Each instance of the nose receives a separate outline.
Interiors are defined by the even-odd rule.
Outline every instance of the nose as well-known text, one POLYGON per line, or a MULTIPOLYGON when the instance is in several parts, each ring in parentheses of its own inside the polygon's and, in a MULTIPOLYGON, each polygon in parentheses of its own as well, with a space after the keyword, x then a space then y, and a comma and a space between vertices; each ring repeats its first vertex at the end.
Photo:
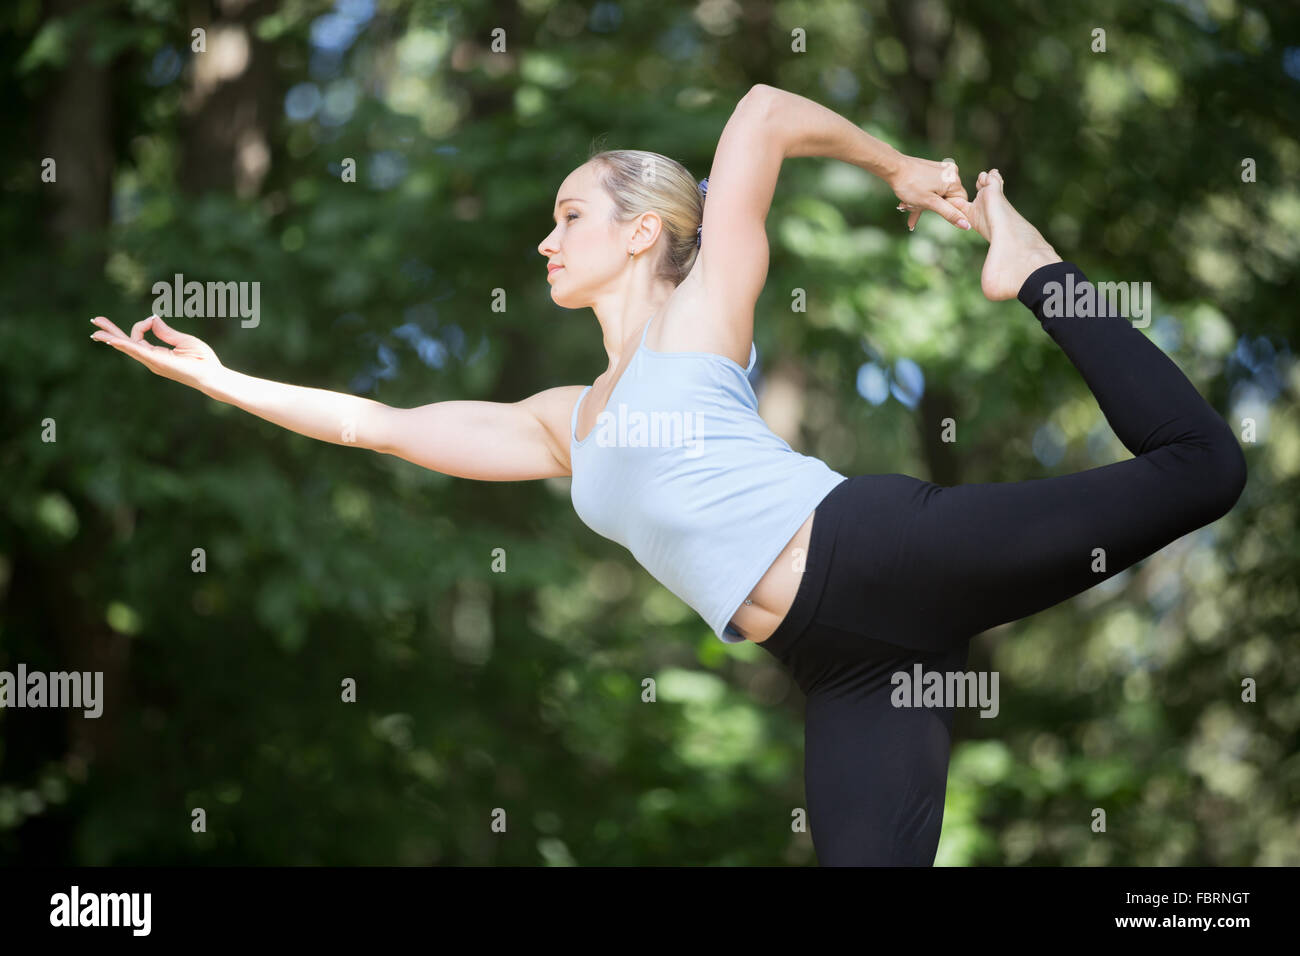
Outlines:
POLYGON ((538 252, 549 259, 556 251, 558 251, 553 241, 555 234, 554 228, 538 245, 538 252))

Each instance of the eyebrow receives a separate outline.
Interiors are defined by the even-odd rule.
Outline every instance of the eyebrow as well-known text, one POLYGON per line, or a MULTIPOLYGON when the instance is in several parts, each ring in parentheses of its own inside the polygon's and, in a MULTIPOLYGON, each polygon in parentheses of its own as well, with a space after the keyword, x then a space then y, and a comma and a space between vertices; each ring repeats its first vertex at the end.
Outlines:
MULTIPOLYGON (((585 200, 579 199, 574 197, 570 197, 559 201, 556 206, 556 212, 563 205, 568 202, 585 202, 585 200)), ((557 215, 553 212, 553 219, 557 215)))

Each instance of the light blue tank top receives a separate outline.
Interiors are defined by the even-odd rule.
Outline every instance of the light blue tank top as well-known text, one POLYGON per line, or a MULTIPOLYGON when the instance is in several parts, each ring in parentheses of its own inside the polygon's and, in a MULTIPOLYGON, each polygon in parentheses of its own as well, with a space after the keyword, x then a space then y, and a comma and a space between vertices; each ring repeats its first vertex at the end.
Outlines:
POLYGON ((624 546, 661 583, 697 612, 725 644, 744 641, 730 623, 733 615, 825 495, 846 478, 820 460, 796 452, 759 417, 757 399, 748 379, 758 353, 753 345, 747 370, 726 356, 702 352, 657 353, 644 346, 649 321, 638 348, 616 385, 591 432, 580 442, 576 434, 578 412, 592 386, 583 390, 571 415, 572 502, 580 519, 593 531, 624 546))

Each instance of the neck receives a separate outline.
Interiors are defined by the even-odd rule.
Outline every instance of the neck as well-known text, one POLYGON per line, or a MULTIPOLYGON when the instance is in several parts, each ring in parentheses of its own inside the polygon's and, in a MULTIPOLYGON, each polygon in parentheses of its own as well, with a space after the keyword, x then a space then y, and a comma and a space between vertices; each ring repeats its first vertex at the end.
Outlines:
POLYGON ((653 281, 647 273, 643 276, 631 275, 621 288, 596 301, 593 307, 602 330, 604 348, 609 358, 609 366, 612 371, 627 353, 636 349, 647 322, 661 312, 675 290, 671 284, 663 280, 653 281))

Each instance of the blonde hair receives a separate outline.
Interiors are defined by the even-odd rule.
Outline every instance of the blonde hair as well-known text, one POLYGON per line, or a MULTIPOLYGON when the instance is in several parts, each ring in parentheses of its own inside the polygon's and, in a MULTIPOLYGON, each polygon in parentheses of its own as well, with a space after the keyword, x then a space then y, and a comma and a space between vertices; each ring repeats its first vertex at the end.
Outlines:
POLYGON ((595 165, 598 180, 613 201, 615 221, 627 222, 648 211, 656 212, 661 220, 662 252, 659 257, 657 275, 678 286, 693 267, 698 252, 697 231, 702 222, 704 196, 690 172, 675 160, 651 151, 628 149, 593 152, 587 162, 595 165))

